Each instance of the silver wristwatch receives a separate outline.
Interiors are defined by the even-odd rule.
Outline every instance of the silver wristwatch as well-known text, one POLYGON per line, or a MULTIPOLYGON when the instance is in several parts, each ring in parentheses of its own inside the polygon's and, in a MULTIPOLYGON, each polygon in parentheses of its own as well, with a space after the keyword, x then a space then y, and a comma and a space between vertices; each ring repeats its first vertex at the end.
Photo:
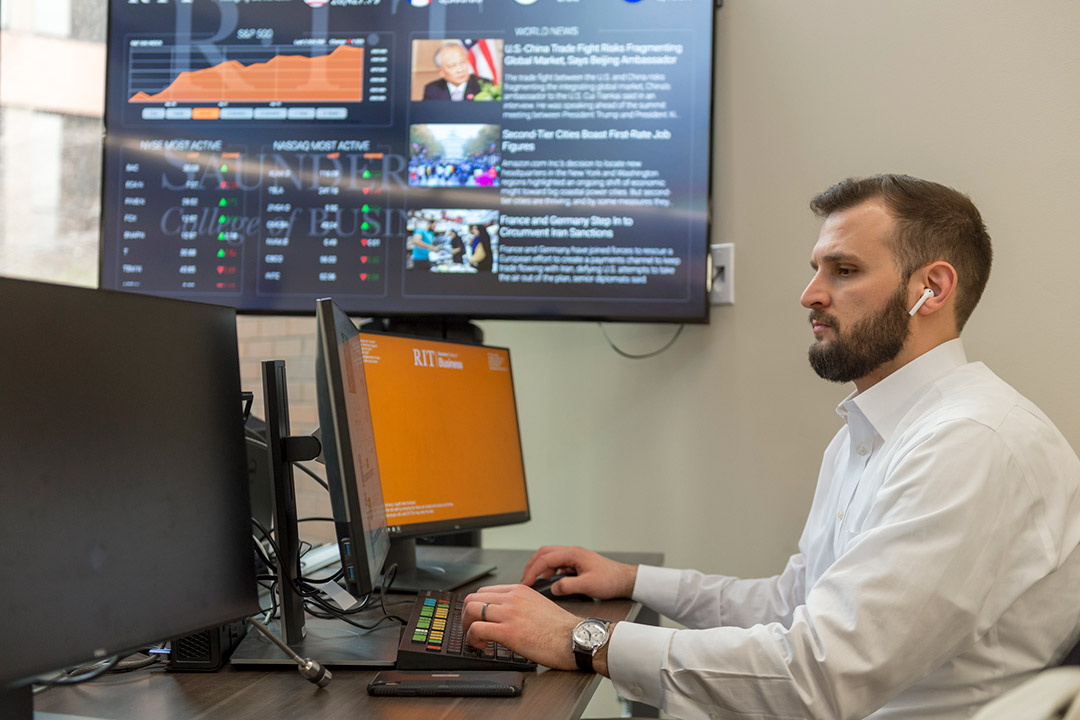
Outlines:
POLYGON ((593 658, 597 651, 608 643, 610 636, 611 621, 599 618, 587 618, 576 625, 572 633, 572 646, 576 662, 579 669, 588 672, 594 672, 593 658))

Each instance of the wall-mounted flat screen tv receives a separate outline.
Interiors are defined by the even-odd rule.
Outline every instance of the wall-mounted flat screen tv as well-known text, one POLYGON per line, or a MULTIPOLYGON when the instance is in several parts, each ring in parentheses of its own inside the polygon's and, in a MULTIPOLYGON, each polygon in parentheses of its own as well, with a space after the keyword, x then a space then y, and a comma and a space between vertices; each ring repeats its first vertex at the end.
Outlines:
POLYGON ((224 304, 245 312, 311 314, 317 298, 332 296, 350 315, 706 321, 715 0, 110 0, 100 282, 102 287, 224 304))

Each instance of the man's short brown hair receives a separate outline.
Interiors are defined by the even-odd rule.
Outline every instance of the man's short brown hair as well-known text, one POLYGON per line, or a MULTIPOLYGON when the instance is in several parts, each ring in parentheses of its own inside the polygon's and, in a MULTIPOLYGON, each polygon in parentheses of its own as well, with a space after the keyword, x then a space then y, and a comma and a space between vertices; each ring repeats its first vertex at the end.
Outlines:
POLYGON ((992 263, 991 240, 977 208, 966 195, 944 185, 905 175, 883 174, 864 178, 849 178, 834 185, 812 199, 810 207, 819 216, 824 218, 835 212, 846 210, 871 200, 881 200, 896 221, 896 230, 892 238, 893 252, 906 282, 916 270, 934 261, 943 260, 955 268, 959 277, 955 304, 957 331, 962 329, 980 299, 989 277, 992 263))

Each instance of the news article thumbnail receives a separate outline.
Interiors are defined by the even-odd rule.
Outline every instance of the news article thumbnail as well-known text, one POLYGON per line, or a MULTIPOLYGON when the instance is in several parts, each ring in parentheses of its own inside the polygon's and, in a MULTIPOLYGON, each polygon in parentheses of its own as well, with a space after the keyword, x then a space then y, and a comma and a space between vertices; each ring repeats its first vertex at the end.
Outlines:
POLYGON ((463 39, 445 38, 413 40, 412 49, 412 79, 410 97, 411 101, 498 101, 502 99, 502 78, 503 40, 493 38, 463 39))
POLYGON ((499 183, 499 166, 501 158, 499 149, 500 126, 490 124, 444 124, 429 123, 412 125, 410 131, 409 185, 421 187, 497 187, 499 183))
POLYGON ((483 209, 423 209, 408 212, 405 268, 409 271, 427 271, 439 273, 480 273, 490 275, 498 270, 499 214, 497 210, 483 209))

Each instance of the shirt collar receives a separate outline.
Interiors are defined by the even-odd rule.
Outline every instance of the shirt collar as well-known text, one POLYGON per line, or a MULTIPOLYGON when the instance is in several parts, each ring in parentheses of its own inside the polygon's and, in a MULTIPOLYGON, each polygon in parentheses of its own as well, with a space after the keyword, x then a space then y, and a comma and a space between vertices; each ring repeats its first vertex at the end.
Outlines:
POLYGON ((853 408, 858 410, 870 423, 879 436, 886 439, 904 416, 933 383, 949 372, 967 363, 966 354, 961 340, 957 338, 937 346, 898 369, 862 393, 854 392, 845 398, 837 408, 838 414, 847 421, 849 412, 853 408))

